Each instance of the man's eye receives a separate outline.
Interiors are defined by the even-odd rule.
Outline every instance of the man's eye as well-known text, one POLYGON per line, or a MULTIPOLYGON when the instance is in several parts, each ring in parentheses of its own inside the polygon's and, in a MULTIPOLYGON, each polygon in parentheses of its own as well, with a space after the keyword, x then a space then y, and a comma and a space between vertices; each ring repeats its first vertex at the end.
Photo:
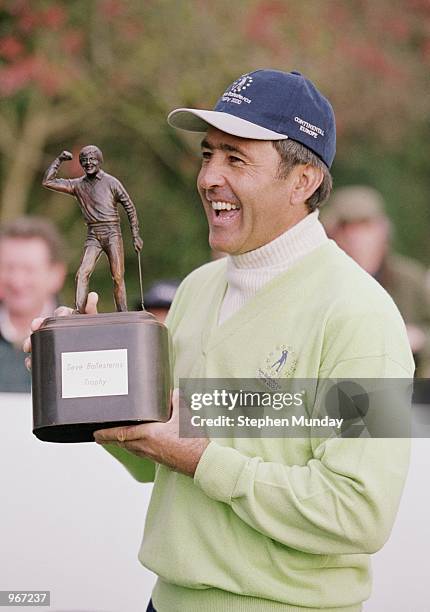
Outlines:
POLYGON ((211 158, 212 154, 211 152, 207 151, 203 151, 202 154, 202 159, 205 160, 209 160, 211 158))
POLYGON ((229 161, 232 163, 243 163, 243 160, 241 158, 234 156, 229 156, 229 161))

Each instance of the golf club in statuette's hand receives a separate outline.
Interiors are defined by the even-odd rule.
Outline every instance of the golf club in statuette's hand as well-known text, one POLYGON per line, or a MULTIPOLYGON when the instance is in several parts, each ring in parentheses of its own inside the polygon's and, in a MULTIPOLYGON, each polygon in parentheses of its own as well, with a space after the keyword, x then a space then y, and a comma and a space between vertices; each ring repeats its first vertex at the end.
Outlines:
MULTIPOLYGON (((43 187, 73 196, 79 205, 87 227, 87 234, 80 266, 76 275, 76 309, 73 314, 48 318, 31 336, 34 434, 41 440, 60 442, 93 441, 93 433, 96 429, 154 421, 168 421, 170 411, 171 373, 169 357, 169 341, 167 328, 146 311, 128 312, 124 276, 124 254, 118 205, 124 206, 130 225, 134 248, 139 257, 142 246, 136 209, 130 197, 120 181, 102 170, 103 156, 98 146, 91 145, 81 148, 79 159, 84 174, 77 178, 58 178, 57 173, 62 163, 74 158, 66 149, 51 163, 43 178, 43 187), (117 313, 84 314, 89 291, 89 279, 102 252, 107 257, 113 282, 114 299, 117 313)), ((141 284, 140 262, 139 258, 139 276, 141 284)))

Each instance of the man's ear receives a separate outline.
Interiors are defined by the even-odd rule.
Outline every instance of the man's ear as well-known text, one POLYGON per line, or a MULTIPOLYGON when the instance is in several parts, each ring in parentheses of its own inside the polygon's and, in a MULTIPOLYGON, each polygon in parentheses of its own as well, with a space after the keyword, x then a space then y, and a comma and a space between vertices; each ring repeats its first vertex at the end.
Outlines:
POLYGON ((297 205, 306 202, 318 188, 322 183, 324 176, 323 171, 319 168, 317 168, 309 164, 301 164, 294 167, 293 171, 295 171, 296 177, 291 195, 291 205, 297 205))

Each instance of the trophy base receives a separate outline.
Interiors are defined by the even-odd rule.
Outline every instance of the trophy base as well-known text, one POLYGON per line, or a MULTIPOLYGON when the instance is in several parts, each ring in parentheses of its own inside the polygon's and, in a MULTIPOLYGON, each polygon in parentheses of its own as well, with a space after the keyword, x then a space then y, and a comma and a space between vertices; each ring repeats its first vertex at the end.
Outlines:
POLYGON ((32 334, 32 368, 33 434, 42 441, 66 443, 94 441, 93 434, 95 430, 157 421, 164 422, 170 418, 171 376, 169 360, 169 341, 167 328, 148 313, 144 311, 84 315, 76 314, 66 317, 47 318, 41 328, 32 334))
POLYGON ((39 440, 50 442, 65 443, 94 442, 94 432, 100 429, 142 424, 149 421, 127 420, 129 421, 119 421, 92 423, 82 423, 54 425, 36 428, 32 431, 39 440))

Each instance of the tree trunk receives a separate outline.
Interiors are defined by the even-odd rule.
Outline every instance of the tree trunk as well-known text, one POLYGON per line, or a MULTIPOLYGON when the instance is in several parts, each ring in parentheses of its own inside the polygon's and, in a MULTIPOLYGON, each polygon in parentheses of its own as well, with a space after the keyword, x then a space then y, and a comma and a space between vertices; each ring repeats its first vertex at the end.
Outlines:
POLYGON ((0 221, 1 223, 26 213, 28 197, 35 175, 39 169, 46 140, 49 133, 49 116, 48 109, 35 108, 36 99, 32 98, 23 121, 21 132, 17 137, 14 147, 10 152, 11 156, 9 160, 5 160, 5 164, 1 197, 0 221))

